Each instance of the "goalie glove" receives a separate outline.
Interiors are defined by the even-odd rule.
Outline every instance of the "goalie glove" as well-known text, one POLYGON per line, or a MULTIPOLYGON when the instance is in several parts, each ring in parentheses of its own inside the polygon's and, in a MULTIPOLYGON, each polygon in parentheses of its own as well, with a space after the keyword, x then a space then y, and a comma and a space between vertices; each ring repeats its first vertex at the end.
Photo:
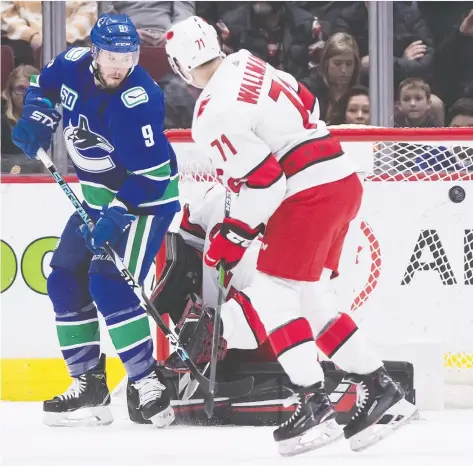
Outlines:
POLYGON ((223 261, 223 268, 227 271, 236 266, 243 256, 245 251, 261 231, 259 227, 253 229, 247 224, 236 219, 226 218, 224 221, 220 230, 213 239, 204 259, 206 264, 211 267, 217 267, 220 262, 223 261))

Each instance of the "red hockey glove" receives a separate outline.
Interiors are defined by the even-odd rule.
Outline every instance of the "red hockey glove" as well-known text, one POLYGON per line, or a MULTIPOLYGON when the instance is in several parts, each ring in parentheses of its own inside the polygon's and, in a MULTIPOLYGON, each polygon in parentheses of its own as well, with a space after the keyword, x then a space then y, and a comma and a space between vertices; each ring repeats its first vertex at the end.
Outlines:
POLYGON ((224 269, 228 271, 237 265, 243 256, 246 249, 250 245, 252 241, 260 233, 260 228, 253 229, 245 223, 235 219, 227 218, 224 221, 220 230, 213 239, 204 259, 206 264, 211 267, 217 267, 220 261, 224 261, 224 269))

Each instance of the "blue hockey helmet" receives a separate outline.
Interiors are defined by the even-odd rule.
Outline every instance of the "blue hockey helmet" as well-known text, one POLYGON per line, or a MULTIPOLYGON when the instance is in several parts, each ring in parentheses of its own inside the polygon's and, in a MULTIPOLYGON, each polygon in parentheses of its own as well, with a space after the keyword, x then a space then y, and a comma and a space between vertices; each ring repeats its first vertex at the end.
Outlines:
POLYGON ((140 42, 140 38, 135 26, 127 14, 101 14, 91 31, 90 36, 92 44, 91 52, 93 58, 94 76, 104 85, 106 85, 101 75, 100 70, 101 65, 114 68, 128 69, 128 75, 138 63, 139 59, 140 42))
POLYGON ((128 15, 124 14, 101 14, 91 31, 90 36, 92 44, 97 48, 111 52, 125 53, 130 52, 135 52, 139 51, 140 39, 135 26, 128 15))

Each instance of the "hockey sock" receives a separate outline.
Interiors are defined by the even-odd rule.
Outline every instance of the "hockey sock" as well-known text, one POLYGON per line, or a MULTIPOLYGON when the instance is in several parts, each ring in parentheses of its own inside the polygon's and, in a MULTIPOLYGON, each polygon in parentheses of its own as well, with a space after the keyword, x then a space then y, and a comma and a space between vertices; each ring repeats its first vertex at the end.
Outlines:
POLYGON ((94 367, 99 363, 100 351, 100 335, 97 311, 88 292, 88 279, 86 274, 82 279, 66 269, 54 268, 47 280, 48 294, 53 304, 56 315, 56 328, 60 347, 70 375, 76 377, 83 374, 94 367))
POLYGON ((229 349, 233 348, 244 349, 256 349, 266 340, 267 336, 265 329, 250 300, 243 292, 236 292, 230 300, 222 306, 223 336, 227 341, 229 349))
POLYGON ((136 381, 150 374, 155 361, 153 354, 153 344, 150 331, 148 316, 139 303, 135 295, 126 282, 118 275, 108 275, 96 273, 90 275, 90 290, 99 310, 104 317, 113 343, 130 379, 136 381))
POLYGON ((350 316, 342 312, 335 318, 331 320, 319 334, 316 339, 317 345, 321 351, 343 370, 350 372, 361 374, 371 373, 383 365, 382 361, 376 356, 371 348, 367 343, 356 324, 350 316))
POLYGON ((287 323, 273 330, 268 337, 274 352, 279 362, 289 377, 292 383, 301 386, 310 386, 325 379, 324 374, 318 360, 317 350, 311 328, 308 322, 305 318, 298 318, 287 323))

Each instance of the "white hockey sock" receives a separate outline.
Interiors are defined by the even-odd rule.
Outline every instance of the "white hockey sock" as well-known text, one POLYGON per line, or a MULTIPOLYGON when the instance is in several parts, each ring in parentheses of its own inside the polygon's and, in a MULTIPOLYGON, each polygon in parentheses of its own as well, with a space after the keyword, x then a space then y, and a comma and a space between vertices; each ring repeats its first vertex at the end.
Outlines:
POLYGON ((318 355, 311 328, 309 322, 304 318, 298 318, 274 330, 270 333, 269 337, 273 350, 277 357, 279 362, 293 383, 297 385, 307 387, 324 380, 324 376, 323 371, 318 361, 318 355))
POLYGON ((371 373, 383 365, 381 360, 372 349, 353 320, 349 315, 342 313, 330 322, 320 333, 316 339, 317 347, 338 366, 345 371, 361 374, 371 373))

